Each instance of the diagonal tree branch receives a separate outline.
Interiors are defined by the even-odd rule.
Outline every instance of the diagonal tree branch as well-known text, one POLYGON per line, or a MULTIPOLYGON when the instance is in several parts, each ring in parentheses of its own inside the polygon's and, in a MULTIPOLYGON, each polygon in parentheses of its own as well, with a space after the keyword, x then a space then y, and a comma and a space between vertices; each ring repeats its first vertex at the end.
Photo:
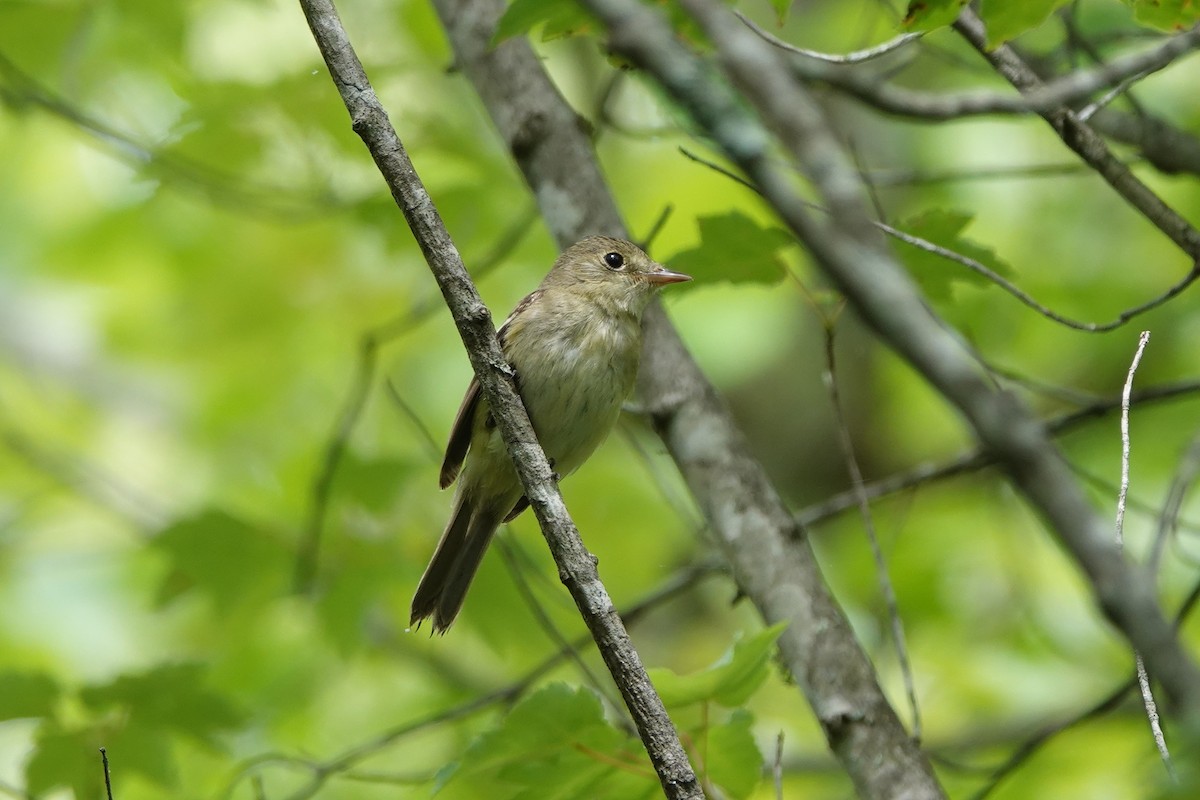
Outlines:
POLYGON ((331 0, 301 0, 300 4, 332 78, 351 117, 354 130, 364 141, 405 217, 441 289, 533 509, 559 569, 629 709, 668 798, 701 798, 703 793, 677 735, 598 574, 594 557, 586 550, 562 500, 549 465, 535 435, 513 381, 513 373, 503 357, 489 311, 480 298, 439 215, 407 155, 351 45, 331 0))
MULTIPOLYGON (((763 193, 869 325, 959 410, 983 445, 996 455, 1031 505, 1038 510, 1084 570, 1100 608, 1143 656, 1152 674, 1161 682, 1175 712, 1200 719, 1200 671, 1186 653, 1158 604, 1149 575, 1125 561, 1111 540, 1110 530, 1091 505, 1041 423, 1015 396, 993 389, 961 343, 924 303, 914 285, 884 246, 863 202, 861 181, 811 96, 795 80, 777 52, 737 22, 726 9, 708 0, 683 0, 683 5, 717 47, 722 66, 808 176, 832 217, 815 217, 808 212, 791 182, 769 158, 770 136, 702 62, 678 42, 663 18, 632 0, 584 0, 609 28, 611 46, 650 72, 683 105, 763 193)), ((1190 240, 1186 222, 1179 238, 1190 240)))
MULTIPOLYGON (((872 666, 824 582, 810 546, 715 392, 701 372, 661 309, 652 309, 646 316, 645 346, 639 383, 641 400, 707 519, 740 588, 768 622, 790 621, 779 641, 784 663, 813 708, 834 753, 865 797, 942 798, 944 794, 919 746, 907 733, 878 685, 872 666)), ((624 226, 602 177, 585 126, 559 94, 527 42, 514 39, 492 49, 492 34, 505 6, 502 0, 433 0, 456 54, 457 67, 472 81, 535 194, 554 236, 565 243, 591 231, 625 236, 624 226)))
MULTIPOLYGON (((1102 138, 1088 124, 1081 122, 1070 108, 1059 106, 1039 112, 1069 148, 1073 150, 1124 198, 1127 203, 1143 215, 1184 252, 1193 263, 1191 277, 1200 277, 1200 232, 1166 203, 1114 156, 1102 138)), ((983 22, 970 8, 965 8, 954 25, 961 36, 980 52, 999 74, 1025 95, 1039 92, 1044 85, 1037 75, 1010 46, 1004 44, 989 50, 983 22)), ((1186 35, 1200 37, 1200 27, 1186 35)))
POLYGON ((803 78, 830 84, 882 110, 897 114, 938 120, 955 119, 979 115, 1003 114, 1046 113, 1088 98, 1100 90, 1110 88, 1134 78, 1142 78, 1167 67, 1200 46, 1200 27, 1169 38, 1145 52, 1125 55, 1089 70, 1077 70, 1046 83, 1040 82, 1017 96, 986 91, 972 91, 935 93, 918 91, 879 82, 878 77, 845 69, 841 64, 816 61, 764 30, 740 13, 734 12, 746 26, 766 42, 789 53, 799 53, 802 57, 788 63, 803 78))

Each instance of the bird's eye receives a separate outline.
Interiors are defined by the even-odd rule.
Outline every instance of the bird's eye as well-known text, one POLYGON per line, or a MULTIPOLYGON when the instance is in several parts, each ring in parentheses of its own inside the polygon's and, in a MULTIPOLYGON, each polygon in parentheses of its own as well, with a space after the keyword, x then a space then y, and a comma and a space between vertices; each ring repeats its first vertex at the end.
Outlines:
POLYGON ((620 253, 614 252, 609 252, 604 257, 605 263, 609 269, 615 270, 619 270, 624 266, 625 262, 624 258, 620 253))

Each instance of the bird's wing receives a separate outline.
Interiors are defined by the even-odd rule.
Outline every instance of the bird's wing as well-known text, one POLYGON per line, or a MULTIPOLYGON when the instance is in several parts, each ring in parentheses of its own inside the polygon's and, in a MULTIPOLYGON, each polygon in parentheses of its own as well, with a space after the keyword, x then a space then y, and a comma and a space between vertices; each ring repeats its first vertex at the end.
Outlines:
MULTIPOLYGON (((475 418, 481 396, 479 381, 473 376, 452 426, 440 473, 439 486, 444 489, 453 483, 460 471, 470 445, 475 418)), ((535 291, 523 299, 508 317, 498 331, 497 336, 502 350, 507 351, 507 338, 512 328, 514 321, 534 300, 541 292, 535 291)))
POLYGON ((473 428, 473 422, 480 398, 480 386, 476 378, 472 378, 454 421, 441 468, 439 480, 440 488, 444 489, 453 483, 459 473, 468 450, 473 428))

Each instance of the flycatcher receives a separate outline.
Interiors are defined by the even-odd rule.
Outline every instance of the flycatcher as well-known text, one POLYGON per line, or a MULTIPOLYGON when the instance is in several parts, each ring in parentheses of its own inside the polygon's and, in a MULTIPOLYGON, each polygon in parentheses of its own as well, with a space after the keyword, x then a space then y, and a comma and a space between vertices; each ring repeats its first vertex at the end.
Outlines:
MULTIPOLYGON (((520 302, 497 333, 506 358, 515 370, 517 387, 538 438, 555 472, 563 478, 585 461, 611 430, 635 381, 641 348, 643 312, 659 286, 691 280, 690 276, 666 270, 632 242, 593 235, 564 250, 538 288, 520 302)), ((415 594, 411 612, 412 626, 431 616, 434 632, 444 633, 457 617, 470 584, 499 523, 514 519, 529 504, 477 380, 472 380, 453 424, 440 475, 440 487, 445 489, 462 473, 454 499, 453 512, 415 594)))

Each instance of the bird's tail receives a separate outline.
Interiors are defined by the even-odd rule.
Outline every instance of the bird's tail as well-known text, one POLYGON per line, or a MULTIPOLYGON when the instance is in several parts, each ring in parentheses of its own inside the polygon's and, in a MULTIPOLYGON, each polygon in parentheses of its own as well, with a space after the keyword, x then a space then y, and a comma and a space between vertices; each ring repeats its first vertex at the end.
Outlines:
POLYGON ((454 621, 462 607, 467 591, 477 571, 486 550, 504 514, 472 500, 465 492, 461 492, 456 502, 453 514, 421 579, 412 602, 410 625, 416 626, 423 620, 432 616, 433 632, 444 633, 454 621))

